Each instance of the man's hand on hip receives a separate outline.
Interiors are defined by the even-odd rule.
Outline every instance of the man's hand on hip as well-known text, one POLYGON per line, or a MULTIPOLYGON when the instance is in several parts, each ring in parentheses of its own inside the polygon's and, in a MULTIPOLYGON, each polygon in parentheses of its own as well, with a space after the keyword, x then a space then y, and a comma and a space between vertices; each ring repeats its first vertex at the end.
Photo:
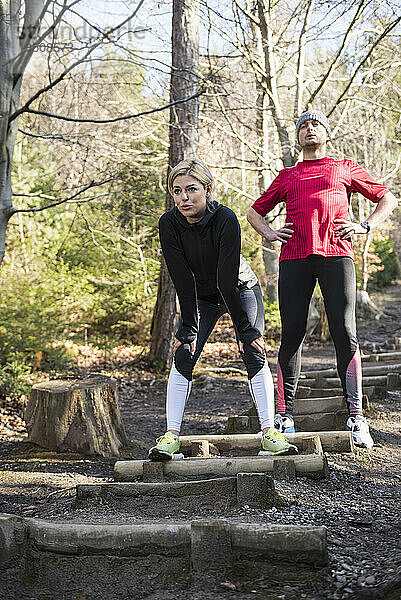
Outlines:
POLYGON ((351 239, 354 234, 367 234, 367 229, 358 223, 354 223, 349 220, 343 219, 336 219, 333 221, 336 225, 334 232, 335 236, 346 240, 351 239))

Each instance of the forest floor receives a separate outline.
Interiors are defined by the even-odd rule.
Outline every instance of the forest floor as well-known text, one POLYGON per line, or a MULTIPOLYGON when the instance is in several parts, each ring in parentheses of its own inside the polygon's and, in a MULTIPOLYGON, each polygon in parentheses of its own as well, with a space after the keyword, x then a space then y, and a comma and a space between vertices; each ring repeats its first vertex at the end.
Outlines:
MULTIPOLYGON (((11 402, 0 405, 0 512, 47 519, 92 522, 129 522, 168 517, 178 520, 208 516, 244 522, 322 525, 327 526, 330 561, 329 566, 316 572, 294 572, 291 566, 258 574, 257 578, 232 577, 229 581, 212 581, 202 589, 178 587, 141 597, 156 600, 244 599, 313 600, 374 599, 399 600, 401 596, 401 530, 399 518, 401 477, 400 460, 401 425, 400 418, 401 391, 389 392, 383 400, 373 400, 368 416, 375 445, 372 450, 357 450, 355 455, 328 454, 330 472, 327 480, 317 481, 300 478, 293 482, 276 482, 276 490, 289 501, 286 507, 267 510, 217 506, 200 501, 190 506, 176 504, 173 514, 167 514, 164 505, 147 503, 118 506, 97 505, 79 506, 75 501, 75 485, 112 480, 114 460, 45 452, 27 443, 21 403, 11 402)), ((187 405, 182 434, 224 433, 228 416, 243 413, 251 404, 245 376, 213 371, 214 366, 243 368, 227 320, 223 320, 205 349, 194 380, 192 393, 187 405)), ((145 458, 149 448, 165 428, 164 403, 167 377, 148 370, 140 358, 130 363, 129 353, 122 351, 118 357, 77 369, 79 374, 101 373, 118 380, 121 410, 130 444, 122 458, 145 458)), ((401 285, 394 285, 372 297, 387 315, 381 319, 360 319, 358 332, 362 349, 369 342, 383 342, 395 335, 401 335, 401 285)), ((304 345, 303 368, 335 367, 333 344, 310 339, 304 345)), ((278 346, 268 346, 269 362, 274 374, 278 346)))

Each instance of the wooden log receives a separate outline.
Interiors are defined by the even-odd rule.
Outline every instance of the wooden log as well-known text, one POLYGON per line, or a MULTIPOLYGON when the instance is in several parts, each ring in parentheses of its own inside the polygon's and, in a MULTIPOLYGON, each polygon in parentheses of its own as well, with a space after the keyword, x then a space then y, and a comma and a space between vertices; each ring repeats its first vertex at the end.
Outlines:
POLYGON ((362 356, 362 361, 369 362, 381 362, 385 363, 387 361, 401 360, 401 352, 399 352, 395 351, 395 352, 382 353, 378 353, 365 355, 362 356))
MULTIPOLYGON (((165 476, 171 475, 182 477, 228 477, 235 476, 241 472, 262 473, 273 472, 273 461, 289 459, 285 456, 273 457, 253 457, 211 458, 189 458, 178 461, 173 461, 162 463, 165 476)), ((300 455, 291 457, 294 462, 297 475, 317 477, 326 477, 327 469, 327 462, 325 456, 319 455, 300 455)), ((114 477, 116 481, 133 481, 142 478, 144 460, 133 460, 131 461, 116 461, 114 468, 114 477)))
MULTIPOLYGON (((308 398, 310 399, 317 398, 339 396, 343 394, 343 391, 341 387, 335 387, 313 388, 303 388, 300 386, 298 386, 296 397, 297 399, 308 398)), ((363 389, 363 393, 367 395, 369 399, 375 395, 376 391, 374 385, 368 385, 364 382, 363 389)))
MULTIPOLYGON (((63 556, 80 557, 85 565, 86 557, 101 556, 118 557, 121 563, 121 556, 135 558, 149 556, 152 561, 156 557, 171 556, 171 547, 175 552, 175 557, 191 557, 193 544, 192 529, 197 529, 197 525, 192 522, 175 522, 107 523, 58 522, 35 519, 25 519, 20 524, 20 530, 10 530, 9 544, 17 548, 22 544, 26 545, 26 538, 35 549, 35 556, 41 552, 63 556)), ((327 541, 327 532, 326 527, 253 523, 231 523, 227 521, 230 528, 231 545, 235 560, 263 559, 270 563, 286 561, 316 565, 324 565, 328 564, 327 541)), ((32 569, 32 558, 29 554, 27 566, 32 569)), ((93 559, 86 568, 93 569, 93 559)))
POLYGON ((210 456, 209 447, 209 442, 206 440, 193 440, 192 442, 191 440, 190 456, 193 457, 206 457, 210 456))
MULTIPOLYGON (((362 372, 364 376, 375 375, 381 375, 385 374, 389 372, 401 372, 401 363, 392 363, 384 364, 386 363, 378 365, 366 365, 362 364, 362 372)), ((325 378, 337 378, 338 374, 337 369, 331 368, 333 369, 327 369, 312 371, 308 371, 301 373, 300 383, 302 383, 306 380, 310 379, 325 378)))
POLYGON ((236 492, 236 488, 237 482, 235 477, 222 478, 180 482, 160 482, 152 483, 112 482, 96 484, 80 484, 76 486, 76 496, 78 501, 83 501, 102 498, 107 500, 108 502, 120 500, 124 502, 131 498, 155 497, 170 498, 178 498, 194 496, 202 496, 208 494, 212 494, 216 496, 229 496, 236 492))
POLYGON ((295 430, 301 432, 329 431, 331 430, 336 431, 345 428, 348 417, 348 410, 341 410, 334 413, 320 413, 312 415, 302 415, 294 416, 295 430))
POLYGON ((391 372, 387 374, 386 385, 387 390, 399 390, 401 387, 401 377, 399 373, 393 373, 391 372))
POLYGON ((327 540, 327 531, 325 527, 289 525, 264 525, 259 523, 247 524, 231 524, 231 538, 234 551, 238 558, 243 557, 247 560, 251 560, 257 556, 263 555, 270 563, 276 561, 293 561, 316 565, 326 565, 328 561, 327 540))
POLYGON ((273 478, 276 480, 281 480, 292 481, 296 479, 296 471, 295 464, 293 460, 288 459, 283 461, 273 460, 273 478))
MULTIPOLYGON (((368 386, 386 386, 386 375, 382 375, 380 376, 363 376, 362 383, 363 387, 368 386)), ((341 383, 340 379, 337 377, 333 378, 326 378, 325 382, 329 388, 339 386, 341 383)))
MULTIPOLYGON (((261 438, 261 433, 253 434, 220 435, 184 436, 180 436, 181 450, 186 456, 189 452, 191 439, 205 439, 214 444, 220 451, 223 454, 238 452, 241 454, 256 455, 260 448, 261 438)), ((302 451, 307 443, 308 438, 315 435, 319 436, 322 446, 324 452, 353 452, 353 444, 351 432, 342 430, 340 431, 320 431, 313 434, 299 432, 295 433, 285 434, 286 439, 291 443, 294 444, 302 451)))
POLYGON ((253 508, 259 508, 266 509, 277 505, 282 506, 286 501, 276 493, 273 478, 265 473, 238 473, 237 478, 237 501, 239 506, 245 506, 253 508))
MULTIPOLYGON (((294 415, 313 414, 321 412, 328 412, 346 409, 346 404, 343 395, 339 395, 337 396, 331 396, 320 398, 297 398, 294 404, 294 415)), ((244 416, 257 416, 257 411, 254 405, 244 413, 244 416)))
POLYGON ((192 522, 191 527, 191 562, 192 568, 195 573, 201 573, 220 577, 224 576, 225 570, 232 565, 233 558, 232 553, 231 532, 230 523, 223 520, 217 520, 211 521, 201 520, 192 522))
POLYGON ((53 451, 66 452, 75 452, 87 455, 98 455, 106 457, 119 456, 119 450, 127 441, 118 403, 118 395, 116 383, 107 377, 99 375, 79 380, 53 380, 33 386, 29 402, 25 411, 25 418, 29 442, 53 451))

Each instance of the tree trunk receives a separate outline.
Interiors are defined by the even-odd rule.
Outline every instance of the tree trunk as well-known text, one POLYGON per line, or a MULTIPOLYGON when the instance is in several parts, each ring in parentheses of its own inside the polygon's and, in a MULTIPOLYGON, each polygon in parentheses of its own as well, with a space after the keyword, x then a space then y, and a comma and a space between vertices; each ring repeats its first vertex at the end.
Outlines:
POLYGON ((98 455, 106 457, 118 456, 120 447, 127 444, 127 440, 119 409, 116 383, 107 377, 101 376, 96 376, 81 380, 71 380, 65 381, 55 380, 35 385, 32 390, 30 399, 25 412, 25 417, 28 434, 28 441, 42 447, 52 450, 63 452, 76 452, 87 455, 98 455))
MULTIPOLYGON (((197 92, 199 84, 199 0, 174 0, 173 5, 172 32, 172 63, 170 93, 170 101, 173 102, 191 95, 197 92)), ((152 322, 152 335, 150 353, 149 358, 162 368, 168 368, 171 364, 174 335, 178 325, 179 317, 175 291, 168 273, 165 261, 161 260, 157 299, 152 322)), ((184 159, 196 157, 199 149, 198 120, 199 102, 197 98, 170 108, 169 147, 169 160, 168 171, 179 162, 184 159)), ((173 201, 167 189, 166 198, 166 210, 170 210, 173 205, 173 201)))

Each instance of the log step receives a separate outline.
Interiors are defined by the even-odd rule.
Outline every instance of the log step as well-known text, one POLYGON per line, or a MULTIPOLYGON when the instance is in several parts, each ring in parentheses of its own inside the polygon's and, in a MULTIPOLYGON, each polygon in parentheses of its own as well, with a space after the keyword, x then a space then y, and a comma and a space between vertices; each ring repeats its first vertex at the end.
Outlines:
MULTIPOLYGON (((321 413, 310 415, 294 415, 295 431, 303 432, 337 431, 345 428, 348 417, 348 410, 340 410, 335 412, 321 413)), ((260 425, 258 417, 254 416, 236 416, 228 418, 227 427, 227 431, 232 434, 237 433, 257 433, 260 429, 260 425)))
POLYGON ((263 473, 240 473, 235 477, 226 477, 193 481, 146 483, 107 483, 83 485, 76 485, 77 502, 81 505, 86 502, 103 500, 109 503, 118 503, 129 511, 132 506, 130 500, 138 500, 145 516, 147 509, 146 499, 150 500, 153 509, 170 515, 175 513, 178 505, 176 500, 185 499, 185 507, 187 511, 191 509, 191 499, 195 497, 196 511, 203 510, 206 501, 214 511, 218 506, 226 510, 234 505, 247 506, 265 509, 286 504, 285 500, 276 493, 273 478, 263 473), (201 508, 199 502, 204 501, 201 508))
MULTIPOLYGON (((248 558, 278 562, 283 560, 316 565, 328 564, 326 527, 251 523, 231 523, 226 520, 200 520, 193 522, 183 521, 129 523, 66 523, 6 516, 0 520, 0 534, 7 535, 11 542, 5 548, 5 559, 14 557, 16 547, 21 547, 21 555, 33 546, 36 552, 26 552, 26 560, 30 562, 29 567, 40 573, 39 582, 44 587, 50 583, 59 568, 64 568, 62 557, 67 557, 71 570, 76 556, 81 567, 76 572, 76 576, 83 575, 92 581, 93 570, 99 562, 100 571, 111 557, 118 557, 118 561, 113 563, 115 569, 122 565, 121 575, 126 570, 128 562, 138 575, 143 567, 143 557, 159 557, 157 567, 165 568, 164 558, 171 558, 171 548, 174 548, 174 561, 185 559, 186 569, 207 570, 210 566, 230 563, 248 558), (229 541, 228 545, 218 543, 226 533, 229 541), (205 552, 205 548, 212 548, 214 552, 205 552), (82 567, 88 561, 89 570, 82 567), (47 554, 45 562, 42 552, 47 554)), ((152 563, 147 558, 143 581, 147 590, 149 583, 149 568, 152 563)), ((114 576, 111 581, 114 587, 116 580, 114 576)), ((174 565, 167 563, 172 571, 174 565)), ((88 579, 80 584, 88 583, 88 579)))
POLYGON ((375 353, 364 355, 362 355, 362 362, 383 362, 390 361, 401 360, 401 352, 394 351, 396 352, 380 353, 375 353))
MULTIPOLYGON (((376 365, 362 365, 362 372, 364 376, 377 375, 383 375, 391 372, 392 373, 401 372, 401 363, 388 363, 390 364, 376 365)), ((338 377, 337 369, 333 368, 327 369, 301 372, 301 379, 302 377, 315 379, 318 378, 338 377)))
MULTIPOLYGON (((344 393, 343 392, 342 387, 329 387, 329 386, 322 388, 307 387, 300 384, 297 389, 296 396, 297 399, 318 398, 340 396, 344 393)), ((367 396, 370 399, 376 395, 381 391, 382 387, 373 385, 367 386, 364 385, 363 390, 363 394, 367 396)))
MULTIPOLYGON (((180 436, 181 450, 185 455, 188 452, 192 441, 203 440, 207 440, 218 448, 222 454, 233 453, 243 454, 245 451, 249 454, 256 454, 260 447, 261 433, 250 434, 216 435, 180 436)), ((340 431, 320 431, 315 434, 319 436, 322 446, 324 452, 352 452, 354 449, 351 432, 342 430, 340 431)), ((299 432, 284 435, 290 443, 295 444, 301 452, 306 448, 310 437, 314 437, 314 434, 299 432)))
MULTIPOLYGON (((160 466, 164 476, 191 478, 197 477, 230 477, 235 476, 239 473, 271 473, 274 468, 274 463, 289 460, 294 462, 296 474, 300 476, 310 476, 314 478, 324 478, 327 474, 327 461, 324 455, 311 455, 264 457, 253 456, 249 457, 215 458, 187 458, 180 461, 171 461, 163 463, 156 463, 160 466)), ((143 478, 146 466, 151 461, 139 460, 117 461, 114 467, 114 480, 119 481, 133 481, 143 478)))

